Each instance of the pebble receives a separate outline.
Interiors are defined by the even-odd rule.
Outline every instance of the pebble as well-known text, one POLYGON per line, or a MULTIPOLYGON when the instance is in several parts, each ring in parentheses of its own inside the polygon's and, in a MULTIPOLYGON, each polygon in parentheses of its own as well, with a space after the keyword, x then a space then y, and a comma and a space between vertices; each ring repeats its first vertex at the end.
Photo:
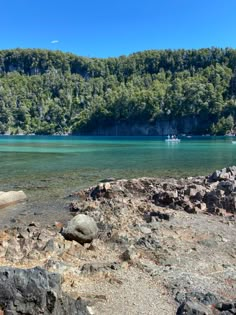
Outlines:
POLYGON ((144 234, 151 234, 152 232, 150 228, 143 226, 140 227, 140 232, 144 234))

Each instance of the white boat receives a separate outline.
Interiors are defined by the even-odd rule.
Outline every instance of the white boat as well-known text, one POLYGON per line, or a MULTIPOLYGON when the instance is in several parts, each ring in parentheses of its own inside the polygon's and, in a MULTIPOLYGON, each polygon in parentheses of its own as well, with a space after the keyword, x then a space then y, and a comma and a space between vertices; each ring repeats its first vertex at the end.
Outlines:
POLYGON ((232 141, 233 144, 236 144, 236 141, 232 141))
POLYGON ((164 140, 167 142, 175 143, 179 143, 181 140, 177 138, 169 138, 164 140))

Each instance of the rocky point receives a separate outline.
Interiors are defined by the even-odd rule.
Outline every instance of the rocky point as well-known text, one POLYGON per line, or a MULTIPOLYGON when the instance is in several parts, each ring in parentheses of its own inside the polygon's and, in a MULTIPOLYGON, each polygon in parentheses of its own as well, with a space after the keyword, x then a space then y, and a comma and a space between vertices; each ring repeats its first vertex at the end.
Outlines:
POLYGON ((143 178, 128 180, 108 179, 93 187, 71 194, 72 200, 69 207, 72 217, 66 226, 58 228, 58 224, 50 227, 45 227, 35 222, 26 226, 22 223, 12 228, 7 228, 0 233, 0 275, 1 283, 0 306, 4 314, 128 314, 168 315, 175 314, 223 315, 236 314, 236 223, 235 219, 236 207, 236 167, 232 166, 215 172, 211 175, 178 179, 143 178))

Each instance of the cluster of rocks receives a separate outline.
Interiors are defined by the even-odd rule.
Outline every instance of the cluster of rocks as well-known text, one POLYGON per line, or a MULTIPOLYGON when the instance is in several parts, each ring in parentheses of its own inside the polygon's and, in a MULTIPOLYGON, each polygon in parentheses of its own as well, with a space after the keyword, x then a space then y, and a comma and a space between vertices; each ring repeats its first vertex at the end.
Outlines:
MULTIPOLYGON (((164 220, 169 221, 178 210, 182 210, 190 214, 195 213, 207 213, 219 215, 229 218, 234 218, 236 211, 236 167, 232 166, 215 172, 208 176, 191 177, 183 179, 167 179, 145 178, 126 180, 111 180, 102 182, 98 185, 73 195, 78 199, 71 202, 70 209, 73 214, 83 213, 93 217, 98 223, 100 230, 105 230, 112 235, 114 230, 126 230, 126 241, 121 232, 119 235, 119 241, 131 245, 120 257, 124 260, 129 261, 133 261, 138 257, 136 249, 141 248, 158 254, 158 261, 161 261, 161 256, 163 252, 166 257, 165 251, 159 241, 158 233, 154 232, 159 229, 159 223, 164 220)), ((215 297, 215 302, 208 303, 186 295, 188 298, 182 301, 178 300, 179 305, 177 314, 210 314, 235 314, 235 301, 228 302, 220 297, 215 297)), ((202 241, 202 244, 210 244, 211 240, 202 241)), ((151 268, 151 274, 154 276, 156 271, 151 268)))
POLYGON ((75 241, 67 241, 55 227, 46 228, 37 223, 33 222, 27 226, 24 225, 12 228, 8 228, 0 232, 0 266, 0 285, 0 314, 9 315, 25 314, 35 315, 42 314, 46 314, 64 315, 68 314, 89 315, 90 313, 85 302, 83 300, 70 297, 62 291, 62 285, 64 282, 64 276, 65 271, 80 273, 85 270, 84 263, 74 268, 82 251, 86 255, 86 249, 79 243, 75 241), (6 267, 7 266, 15 266, 18 268, 6 267), (34 266, 41 266, 36 268, 29 268, 34 266), (73 258, 76 262, 73 264, 73 258))
POLYGON ((8 261, 15 263, 14 262, 25 260, 25 261, 33 259, 41 259, 46 255, 51 252, 57 252, 58 255, 63 252, 65 245, 60 241, 60 237, 56 230, 51 229, 43 228, 37 223, 32 223, 27 226, 20 226, 5 230, 1 231, 0 236, 0 258, 4 258, 8 261))
MULTIPOLYGON (((17 314, 90 314, 88 306, 79 298, 77 290, 82 280, 100 276, 98 282, 108 278, 110 282, 123 283, 112 274, 126 274, 127 268, 135 268, 151 277, 155 281, 163 282, 174 298, 175 314, 180 315, 223 315, 236 314, 236 302, 230 293, 236 292, 235 262, 236 250, 234 239, 233 217, 236 211, 235 195, 236 191, 236 167, 229 167, 205 177, 194 177, 183 179, 166 179, 144 178, 128 180, 107 179, 98 185, 71 195, 74 200, 70 203, 70 211, 74 217, 64 226, 45 228, 36 223, 10 228, 0 232, 0 265, 5 266, 14 265, 19 268, 0 267, 0 312, 4 310, 4 315, 17 314), (222 217, 208 216, 212 221, 207 222, 205 213, 222 214, 225 221, 221 222, 222 217)), ((93 286, 99 285, 93 282, 93 286)))
POLYGON ((234 214, 236 211, 236 166, 232 166, 215 172, 209 176, 191 177, 183 179, 167 179, 165 180, 153 178, 145 178, 126 180, 108 181, 73 195, 80 198, 70 203, 70 210, 73 212, 84 213, 92 215, 96 221, 102 221, 111 222, 111 216, 119 217, 125 210, 132 211, 132 210, 141 211, 146 214, 157 210, 153 205, 165 208, 177 210, 183 210, 190 213, 205 212, 216 214, 224 214, 227 212, 234 214))
POLYGON ((217 297, 213 294, 209 292, 205 294, 196 292, 191 292, 187 294, 183 294, 179 293, 176 296, 176 300, 180 305, 177 311, 176 315, 192 315, 196 314, 201 315, 229 315, 236 314, 236 301, 225 301, 224 299, 217 297))

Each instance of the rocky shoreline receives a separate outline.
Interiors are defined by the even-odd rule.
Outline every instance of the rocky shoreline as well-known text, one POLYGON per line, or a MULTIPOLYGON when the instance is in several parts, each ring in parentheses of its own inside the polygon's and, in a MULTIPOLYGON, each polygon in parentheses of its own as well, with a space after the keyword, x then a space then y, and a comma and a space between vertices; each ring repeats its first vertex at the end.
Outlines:
POLYGON ((215 172, 208 176, 173 179, 144 178, 128 180, 107 179, 97 185, 70 195, 72 201, 68 210, 73 217, 64 228, 59 222, 52 226, 45 227, 35 222, 28 225, 19 222, 15 227, 3 229, 0 233, 0 296, 0 314, 93 314, 145 314, 175 315, 190 314, 208 315, 219 314, 223 315, 236 314, 236 219, 236 167, 232 166, 215 172))

